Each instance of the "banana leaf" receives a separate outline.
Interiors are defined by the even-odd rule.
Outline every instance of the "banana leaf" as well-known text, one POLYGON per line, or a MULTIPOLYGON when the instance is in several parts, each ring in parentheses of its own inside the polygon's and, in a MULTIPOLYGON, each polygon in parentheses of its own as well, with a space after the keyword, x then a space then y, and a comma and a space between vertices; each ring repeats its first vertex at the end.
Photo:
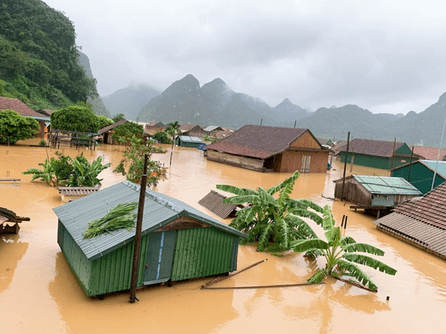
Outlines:
POLYGON ((318 238, 313 238, 315 239, 301 240, 294 241, 290 243, 290 247, 296 252, 305 252, 312 249, 316 248, 317 249, 328 249, 330 245, 326 242, 318 238))
POLYGON ((378 248, 364 243, 352 243, 345 245, 341 246, 342 250, 345 252, 349 253, 356 252, 362 252, 369 253, 374 255, 383 256, 384 252, 378 248))
POLYGON ((364 286, 368 286, 369 289, 373 291, 377 291, 377 287, 373 282, 368 275, 355 265, 347 261, 341 260, 341 258, 338 262, 338 265, 343 269, 347 271, 348 271, 348 276, 354 277, 355 278, 364 286))
POLYGON ((378 270, 387 274, 394 275, 397 273, 397 270, 387 265, 382 262, 370 257, 363 255, 359 254, 345 253, 341 256, 345 259, 349 261, 364 265, 378 270))

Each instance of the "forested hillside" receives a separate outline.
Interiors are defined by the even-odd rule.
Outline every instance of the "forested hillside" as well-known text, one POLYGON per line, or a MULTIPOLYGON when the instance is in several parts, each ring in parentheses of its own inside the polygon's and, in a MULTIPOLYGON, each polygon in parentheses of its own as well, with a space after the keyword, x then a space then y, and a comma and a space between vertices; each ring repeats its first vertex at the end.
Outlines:
POLYGON ((55 109, 80 101, 86 101, 89 96, 93 97, 97 96, 95 80, 87 77, 83 68, 78 64, 79 54, 75 41, 75 30, 73 24, 64 14, 49 7, 41 0, 0 0, 0 95, 19 98, 34 109, 42 108, 55 109))

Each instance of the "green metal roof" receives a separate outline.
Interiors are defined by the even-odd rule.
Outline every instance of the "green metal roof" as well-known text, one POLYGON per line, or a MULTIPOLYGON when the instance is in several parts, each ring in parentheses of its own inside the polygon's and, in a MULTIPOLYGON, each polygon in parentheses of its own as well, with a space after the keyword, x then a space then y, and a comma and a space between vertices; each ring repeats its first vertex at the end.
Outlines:
POLYGON ((179 136, 179 138, 182 142, 195 143, 200 143, 204 144, 204 143, 199 137, 183 136, 179 136))
MULTIPOLYGON (((88 222, 102 217, 119 203, 139 202, 140 185, 125 181, 53 209, 61 222, 89 260, 94 260, 126 244, 134 239, 135 231, 119 230, 90 239, 84 239, 82 234, 88 227, 88 222)), ((230 227, 186 204, 169 196, 147 189, 144 208, 142 235, 147 234, 178 218, 185 216, 208 224, 214 227, 239 237, 247 237, 244 233, 230 227)))
POLYGON ((353 175, 353 178, 359 182, 363 186, 372 194, 387 195, 421 195, 422 193, 405 179, 400 177, 369 176, 359 175, 353 175))
POLYGON ((444 178, 446 178, 446 161, 426 160, 419 160, 418 162, 422 163, 423 164, 433 171, 437 170, 437 174, 438 174, 444 178))

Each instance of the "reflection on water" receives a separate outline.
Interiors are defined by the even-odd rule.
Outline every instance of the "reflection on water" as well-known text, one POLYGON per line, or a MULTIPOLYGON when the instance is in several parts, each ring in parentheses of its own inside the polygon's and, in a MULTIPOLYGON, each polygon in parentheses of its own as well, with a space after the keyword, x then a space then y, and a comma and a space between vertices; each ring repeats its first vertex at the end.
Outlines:
MULTIPOLYGON (((153 286, 138 291, 139 303, 128 304, 128 293, 114 293, 101 300, 86 297, 69 267, 57 244, 57 218, 52 209, 62 204, 59 191, 40 182, 31 182, 31 176, 21 174, 25 169, 37 167, 48 156, 54 156, 55 150, 28 146, 31 140, 14 146, 0 146, 0 177, 22 178, 18 187, 0 187, 0 205, 31 218, 31 222, 24 222, 18 235, 1 237, 0 242, 0 305, 3 319, 8 319, 5 333, 55 333, 120 332, 145 333, 149 332, 224 333, 270 332, 341 333, 427 333, 443 327, 442 312, 446 306, 446 262, 378 231, 372 223, 374 218, 349 209, 350 204, 333 200, 333 181, 341 177, 344 167, 335 160, 332 170, 324 174, 301 174, 291 196, 295 198, 308 198, 322 205, 332 205, 335 218, 339 224, 344 214, 349 218, 346 232, 358 241, 378 246, 386 252, 383 261, 399 271, 395 277, 364 268, 379 288, 378 293, 371 293, 338 281, 327 279, 324 284, 315 286, 249 290, 200 290, 200 286, 211 279, 200 279, 176 283, 173 287, 153 286)), ((207 161, 200 150, 176 147, 167 180, 158 184, 156 190, 177 198, 227 224, 231 219, 223 220, 199 205, 198 201, 218 184, 228 184, 250 188, 262 187, 267 188, 283 181, 290 174, 260 173, 207 161)), ((325 265, 323 258, 311 262, 301 255, 291 252, 280 258, 256 251, 254 245, 240 246, 238 265, 239 270, 264 259, 268 261, 217 284, 223 286, 267 285, 305 282, 317 269, 325 265)), ((123 176, 111 173, 122 156, 123 147, 105 145, 94 150, 64 148, 58 151, 73 156, 83 153, 88 159, 95 159, 100 155, 106 163, 111 162, 113 167, 102 172, 103 188, 124 180, 123 176)), ((352 166, 352 174, 388 175, 387 171, 352 166)), ((152 155, 161 162, 169 166, 170 146, 164 144, 169 153, 152 155)), ((317 234, 322 232, 314 225, 317 234)))

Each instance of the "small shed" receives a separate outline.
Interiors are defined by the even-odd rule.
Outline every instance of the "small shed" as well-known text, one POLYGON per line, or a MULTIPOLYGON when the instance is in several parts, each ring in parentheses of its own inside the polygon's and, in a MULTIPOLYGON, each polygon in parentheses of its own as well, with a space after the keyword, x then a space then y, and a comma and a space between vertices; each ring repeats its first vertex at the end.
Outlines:
POLYGON ((204 128, 203 129, 203 134, 206 135, 211 135, 213 133, 217 133, 219 131, 224 131, 222 130, 224 129, 219 126, 208 126, 204 128))
POLYGON ((446 181, 446 161, 426 160, 420 160, 412 162, 412 163, 397 167, 391 170, 391 176, 396 177, 401 177, 405 179, 418 189, 421 193, 425 194, 432 190, 432 186, 434 175, 435 177, 434 188, 446 181))
POLYGON ((411 162, 420 158, 421 157, 415 154, 413 156, 411 150, 407 144, 403 142, 398 142, 366 139, 356 138, 349 142, 349 147, 348 158, 347 155, 347 145, 341 148, 339 153, 341 156, 341 162, 346 162, 352 164, 388 170, 411 162))
POLYGON ((203 134, 203 130, 201 126, 195 124, 191 124, 187 123, 180 126, 179 130, 180 130, 183 136, 188 136, 201 137, 203 134))
POLYGON ((198 146, 203 144, 206 145, 206 143, 202 141, 199 137, 183 136, 179 136, 175 138, 175 144, 179 146, 186 147, 198 147, 198 146))
POLYGON ((384 232, 424 250, 441 258, 446 261, 446 183, 444 183, 420 198, 415 198, 409 201, 403 203, 394 208, 392 213, 375 221, 374 223, 380 231, 384 232))
POLYGON ((384 213, 399 204, 412 198, 420 196, 421 192, 418 190, 406 180, 402 178, 394 177, 356 175, 352 175, 345 178, 345 186, 342 178, 335 181, 335 198, 343 198, 357 205, 349 207, 355 209, 362 209, 373 212, 377 211, 378 218, 382 210, 384 213), (344 194, 341 193, 344 186, 344 194))
MULTIPOLYGON (((178 281, 227 273, 236 270, 239 240, 246 235, 206 215, 181 201, 151 190, 147 190, 145 198, 139 270, 137 283, 138 287, 172 281, 178 281)), ((125 181, 54 209, 58 219, 58 243, 68 263, 83 289, 89 297, 117 291, 128 290, 130 286, 135 231, 119 230, 90 239, 84 239, 82 235, 87 228, 90 221, 100 218, 117 205, 121 203, 138 202, 140 186, 127 181, 125 181)))
POLYGON ((20 229, 19 225, 17 225, 23 221, 30 221, 30 217, 23 217, 17 216, 15 212, 12 211, 2 207, 0 207, 0 234, 7 233, 17 234, 20 229))

